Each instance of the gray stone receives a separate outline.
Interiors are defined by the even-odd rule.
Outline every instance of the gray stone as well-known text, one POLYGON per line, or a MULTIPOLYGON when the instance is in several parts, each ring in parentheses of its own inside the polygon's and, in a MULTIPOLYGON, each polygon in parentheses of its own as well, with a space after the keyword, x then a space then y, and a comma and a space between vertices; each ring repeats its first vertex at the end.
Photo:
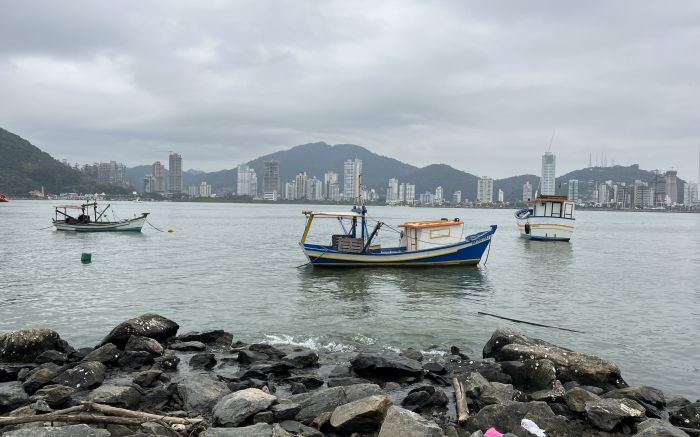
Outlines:
POLYGON ((243 349, 238 352, 238 362, 242 364, 248 364, 252 363, 256 361, 266 361, 270 359, 270 356, 264 353, 248 350, 243 349))
POLYGON ((32 371, 22 385, 24 389, 28 394, 32 394, 42 387, 50 384, 55 377, 60 373, 60 368, 51 362, 49 365, 45 365, 32 371))
POLYGON ((254 343, 247 348, 251 351, 262 353, 267 355, 273 359, 281 359, 286 353, 279 349, 279 348, 267 343, 254 343))
POLYGON ((112 343, 107 343, 92 351, 83 358, 83 361, 97 361, 107 365, 117 363, 121 355, 121 352, 117 346, 112 343))
POLYGON ((175 355, 172 351, 166 351, 162 356, 155 358, 154 362, 157 367, 164 371, 173 371, 177 370, 177 367, 181 359, 175 355))
POLYGON ((270 411, 272 411, 274 417, 274 421, 279 422, 286 420, 294 419, 301 409, 301 407, 299 404, 287 399, 281 399, 275 404, 270 407, 270 411))
POLYGON ((612 390, 600 396, 603 398, 614 398, 618 399, 625 398, 634 400, 645 407, 647 417, 661 418, 663 414, 661 410, 666 406, 666 402, 664 394, 660 390, 647 386, 633 386, 620 389, 612 390))
POLYGON ((534 360, 526 359, 522 361, 509 361, 501 362, 501 367, 502 371, 510 376, 515 387, 528 391, 537 391, 551 388, 553 383, 557 379, 555 366, 550 360, 546 359, 534 360))
POLYGON ((0 383, 0 414, 7 412, 26 404, 29 400, 27 393, 24 390, 19 382, 10 382, 0 383))
POLYGON ((585 413, 585 407, 587 402, 598 400, 600 398, 596 395, 580 387, 575 387, 565 392, 564 400, 571 411, 578 413, 585 413))
POLYGON ((71 396, 75 393, 75 389, 62 385, 48 385, 38 390, 30 397, 30 401, 44 400, 50 407, 55 408, 62 407, 68 404, 71 400, 71 396))
POLYGON ((110 437, 110 432, 105 429, 93 428, 85 424, 79 424, 77 425, 68 425, 57 427, 39 427, 25 428, 7 432, 3 434, 3 437, 110 437))
POLYGON ((628 419, 639 419, 644 417, 645 408, 635 401, 630 399, 598 399, 598 400, 587 402, 585 409, 591 423, 595 426, 605 431, 611 431, 622 421, 628 419))
POLYGON ((233 336, 231 333, 221 330, 211 330, 209 331, 199 331, 189 332, 178 336, 178 340, 185 342, 201 342, 207 344, 215 343, 224 346, 230 346, 233 340, 233 336))
POLYGON ((700 401, 691 403, 681 407, 671 413, 670 418, 670 422, 678 426, 690 428, 700 429, 700 401))
POLYGON ((106 368, 101 362, 94 361, 80 363, 74 367, 66 370, 54 378, 54 383, 71 387, 80 390, 88 390, 99 386, 105 380, 106 368))
POLYGON ((230 392, 226 384, 208 375, 193 375, 177 385, 177 390, 179 395, 183 402, 183 408, 188 411, 209 412, 218 400, 230 392))
POLYGON ((105 404, 123 408, 132 409, 138 405, 141 399, 141 395, 134 387, 105 384, 95 389, 88 395, 87 400, 92 402, 105 404))
POLYGON ((469 417, 466 422, 468 429, 480 429, 485 430, 497 424, 499 432, 518 432, 521 428, 521 419, 527 417, 537 423, 541 423, 546 418, 551 418, 555 416, 550 407, 544 402, 539 401, 527 402, 522 402, 508 401, 503 403, 490 405, 484 407, 475 414, 469 417))
POLYGON ((265 423, 272 424, 274 420, 274 417, 273 412, 269 411, 261 411, 253 416, 253 423, 265 423))
POLYGON ((43 352, 35 358, 35 362, 40 364, 47 363, 52 363, 60 365, 64 364, 68 359, 66 353, 54 350, 49 350, 43 352))
POLYGON ((563 386, 559 380, 555 380, 552 387, 548 389, 536 391, 531 394, 531 398, 536 401, 559 402, 563 400, 566 392, 563 386))
POLYGON ((129 338, 125 346, 125 351, 144 351, 149 353, 154 356, 161 356, 165 349, 157 340, 147 337, 135 335, 129 336, 129 338))
POLYGON ((152 422, 143 422, 140 427, 143 432, 148 435, 163 436, 172 436, 172 433, 162 425, 158 423, 152 422))
POLYGON ((261 390, 253 388, 249 388, 226 395, 217 402, 213 410, 213 415, 215 423, 225 426, 237 426, 250 417, 261 411, 265 410, 278 399, 274 396, 266 393, 261 390))
POLYGON ((294 395, 290 397, 291 401, 299 404, 301 408, 296 418, 303 422, 309 422, 322 413, 332 411, 339 406, 358 399, 377 394, 382 394, 379 386, 374 384, 358 384, 356 385, 335 387, 302 394, 294 395))
POLYGON ((425 385, 412 389, 402 401, 402 405, 403 407, 412 411, 420 411, 427 408, 440 407, 447 405, 449 400, 446 394, 440 389, 430 385, 425 385))
POLYGON ((351 377, 339 377, 337 378, 332 378, 327 381, 327 386, 330 387, 346 386, 358 384, 365 384, 371 382, 363 378, 351 377))
POLYGON ((301 423, 296 421, 289 420, 285 420, 279 424, 282 429, 286 432, 295 435, 299 435, 307 437, 323 437, 323 434, 316 429, 312 428, 301 423))
POLYGON ((259 423, 253 425, 237 428, 210 428, 201 435, 204 437, 273 437, 272 425, 265 423, 259 423))
POLYGON ((667 422, 659 419, 652 418, 637 424, 637 433, 633 435, 636 437, 689 437, 689 434, 667 422))
POLYGON ((418 361, 401 356, 389 356, 361 353, 351 360, 351 364, 355 371, 362 374, 390 379, 393 379, 404 376, 413 376, 422 374, 422 366, 418 361))
POLYGON ((332 414, 330 421, 331 425, 337 430, 341 432, 375 432, 379 427, 383 421, 388 409, 392 404, 388 397, 382 395, 375 395, 344 404, 336 407, 332 414))
POLYGON ((155 339, 161 342, 164 342, 176 335, 179 325, 173 321, 159 315, 148 313, 122 322, 114 328, 105 338, 101 344, 112 343, 120 347, 124 347, 129 339, 132 335, 141 336, 155 339))
POLYGON ((147 351, 124 351, 120 356, 118 363, 118 366, 126 370, 136 370, 151 366, 155 362, 154 355, 147 351))
MULTIPOLYGON (((292 376, 285 379, 285 382, 294 382, 302 384, 308 388, 316 388, 322 386, 325 382, 321 379, 313 376, 299 375, 295 375, 297 376, 292 376)), ((367 382, 366 380, 362 382, 367 382)))
POLYGON ((43 328, 27 328, 0 334, 0 362, 10 363, 15 362, 33 362, 41 353, 51 350, 55 350, 63 352, 69 351, 70 347, 65 341, 61 339, 58 333, 52 330, 43 328))
POLYGON ((208 370, 213 368, 217 362, 213 353, 207 352, 201 352, 192 356, 189 362, 189 366, 194 369, 204 369, 208 370))
POLYGON ((419 351, 415 349, 411 348, 408 348, 401 351, 400 355, 405 357, 419 362, 423 361, 423 354, 419 351))
POLYGON ((497 404, 513 400, 517 393, 514 389, 512 385, 489 381, 480 374, 476 372, 472 372, 464 382, 465 394, 471 398, 477 399, 482 406, 486 405, 497 404))
POLYGON ((380 430, 378 437, 394 437, 398 436, 405 437, 443 437, 442 429, 435 423, 426 419, 415 413, 405 409, 395 406, 391 406, 388 410, 385 418, 380 430))
POLYGON ((157 383, 163 374, 163 371, 156 369, 148 370, 137 373, 134 377, 133 380, 134 383, 142 387, 152 387, 157 384, 157 383))
POLYGON ((284 356, 284 361, 288 363, 297 368, 302 368, 309 367, 313 366, 317 364, 319 358, 317 354, 313 351, 307 349, 303 349, 305 350, 295 351, 290 353, 284 356))
POLYGON ((197 341, 189 341, 185 342, 181 341, 170 343, 169 347, 170 349, 180 351, 206 351, 206 346, 203 342, 197 341))
POLYGON ((423 369, 429 372, 436 373, 434 374, 442 375, 447 373, 447 371, 443 365, 439 363, 435 362, 430 362, 423 364, 423 369))

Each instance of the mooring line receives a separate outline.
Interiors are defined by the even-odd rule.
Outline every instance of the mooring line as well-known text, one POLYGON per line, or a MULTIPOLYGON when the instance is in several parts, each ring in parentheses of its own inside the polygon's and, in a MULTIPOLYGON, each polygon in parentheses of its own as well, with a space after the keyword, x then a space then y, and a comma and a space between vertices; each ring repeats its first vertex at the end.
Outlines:
POLYGON ((581 333, 585 333, 585 332, 572 329, 543 324, 516 319, 506 317, 484 312, 478 311, 477 314, 480 315, 484 315, 502 319, 518 323, 529 324, 529 325, 557 329, 570 332, 581 333))

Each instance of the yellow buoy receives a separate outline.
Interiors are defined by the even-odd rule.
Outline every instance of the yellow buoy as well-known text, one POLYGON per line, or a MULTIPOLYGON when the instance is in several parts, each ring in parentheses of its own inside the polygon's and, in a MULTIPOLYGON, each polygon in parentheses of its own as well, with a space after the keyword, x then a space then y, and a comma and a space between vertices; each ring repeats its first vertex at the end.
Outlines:
POLYGON ((172 233, 174 232, 174 228, 170 227, 170 229, 169 227, 167 231, 168 233, 172 233))

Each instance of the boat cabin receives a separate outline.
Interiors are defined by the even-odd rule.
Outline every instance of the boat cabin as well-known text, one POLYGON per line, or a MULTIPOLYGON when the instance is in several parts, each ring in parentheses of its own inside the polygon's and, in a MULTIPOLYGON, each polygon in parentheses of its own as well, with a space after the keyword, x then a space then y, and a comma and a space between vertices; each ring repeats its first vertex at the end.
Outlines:
POLYGON ((55 206, 55 216, 54 221, 58 222, 60 220, 64 221, 67 224, 86 224, 100 222, 100 220, 104 215, 110 205, 108 205, 101 211, 98 210, 97 202, 78 205, 61 205, 55 206), (90 208, 93 208, 93 217, 90 216, 90 208), (75 213, 69 212, 69 210, 76 211, 75 213))
POLYGON ((398 226, 403 229, 400 245, 408 251, 413 251, 429 249, 458 243, 463 241, 463 234, 464 222, 457 218, 450 220, 443 218, 438 220, 407 222, 398 226))
POLYGON ((569 219, 575 219, 573 217, 575 206, 574 202, 563 196, 541 196, 539 197, 528 201, 528 203, 533 205, 529 209, 529 217, 551 217, 569 219))

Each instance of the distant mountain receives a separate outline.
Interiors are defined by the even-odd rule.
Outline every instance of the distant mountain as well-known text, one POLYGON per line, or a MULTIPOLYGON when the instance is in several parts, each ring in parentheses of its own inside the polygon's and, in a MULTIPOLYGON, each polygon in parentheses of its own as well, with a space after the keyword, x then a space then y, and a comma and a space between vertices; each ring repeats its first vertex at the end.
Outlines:
POLYGON ((539 183, 539 176, 530 174, 526 175, 515 176, 503 179, 495 180, 494 183, 494 200, 497 200, 498 192, 499 189, 503 190, 504 194, 504 199, 506 202, 517 203, 522 201, 523 185, 528 181, 532 186, 532 194, 534 195, 539 183))
MULTIPOLYGON (((19 136, 8 131, 0 128, 0 192, 18 195, 25 195, 32 190, 41 190, 42 185, 47 193, 76 192, 80 193, 101 191, 114 192, 116 187, 98 186, 94 179, 60 162, 19 136)), ((120 189, 116 191, 125 191, 120 189)))
POLYGON ((462 198, 467 199, 474 200, 476 196, 478 177, 456 169, 446 164, 433 164, 422 168, 418 168, 398 180, 401 182, 408 182, 416 184, 416 196, 428 192, 434 193, 437 187, 442 185, 443 191, 444 199, 451 200, 453 193, 457 191, 462 191, 462 198))

